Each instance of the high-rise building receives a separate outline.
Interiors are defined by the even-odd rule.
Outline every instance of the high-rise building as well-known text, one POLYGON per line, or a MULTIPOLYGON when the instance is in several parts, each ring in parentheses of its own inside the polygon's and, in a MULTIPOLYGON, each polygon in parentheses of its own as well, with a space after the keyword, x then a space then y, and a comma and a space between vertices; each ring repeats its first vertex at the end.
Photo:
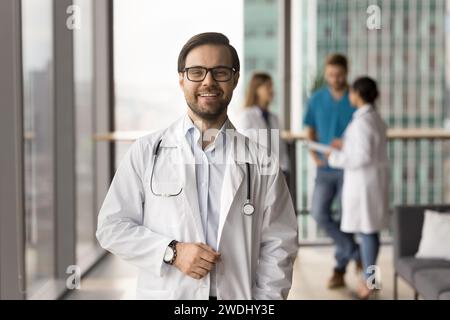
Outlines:
MULTIPOLYGON (((449 31, 446 31, 446 11, 450 11, 449 0, 319 0, 297 1, 292 0, 292 73, 293 87, 291 128, 300 129, 307 99, 318 84, 322 83, 324 62, 327 55, 334 52, 344 53, 349 59, 350 69, 349 80, 353 81, 357 76, 368 75, 376 79, 379 85, 380 95, 377 108, 390 128, 442 128, 450 115, 448 109, 446 74, 446 40, 448 45, 449 31), (379 29, 373 27, 367 22, 379 22, 379 29)), ((398 140, 389 142, 389 152, 391 163, 391 206, 399 204, 419 204, 442 203, 450 200, 450 182, 447 178, 450 168, 448 143, 441 140, 398 140)), ((245 80, 247 85, 251 73, 256 70, 268 71, 274 78, 278 94, 283 84, 278 71, 280 51, 279 36, 279 0, 244 0, 245 54, 245 80)), ((297 210, 308 211, 313 185, 314 167, 305 149, 297 148, 297 210)), ((276 99, 273 107, 278 112, 280 103, 276 99)))
POLYGON ((278 0, 244 0, 244 72, 245 90, 247 88, 251 75, 257 71, 270 73, 274 81, 274 88, 275 92, 274 101, 270 109, 278 114, 279 108, 279 97, 281 93, 281 85, 279 69, 279 51, 278 0))
MULTIPOLYGON (((444 126, 444 119, 449 116, 446 104, 445 62, 446 46, 446 0, 314 0, 301 2, 299 7, 302 32, 299 52, 305 53, 301 63, 302 86, 301 102, 303 106, 311 92, 311 87, 315 79, 322 74, 324 61, 327 55, 334 52, 344 53, 349 58, 350 70, 350 82, 360 75, 369 75, 377 80, 381 94, 378 103, 378 110, 390 128, 440 128, 444 126), (380 28, 370 29, 367 23, 379 18, 380 28)), ((445 175, 444 168, 446 149, 445 143, 441 141, 397 141, 390 142, 389 151, 392 165, 391 204, 420 203, 440 203, 446 200, 445 175)))

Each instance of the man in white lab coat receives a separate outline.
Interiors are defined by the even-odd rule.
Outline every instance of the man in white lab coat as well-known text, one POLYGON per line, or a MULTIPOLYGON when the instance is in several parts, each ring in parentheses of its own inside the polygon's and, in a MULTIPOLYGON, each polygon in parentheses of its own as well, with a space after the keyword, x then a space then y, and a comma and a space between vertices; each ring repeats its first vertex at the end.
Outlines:
POLYGON ((103 248, 132 263, 140 269, 137 290, 138 298, 151 299, 285 299, 291 286, 293 265, 297 250, 297 221, 287 187, 276 158, 238 133, 227 117, 227 108, 239 78, 239 57, 226 36, 218 33, 204 33, 192 37, 181 50, 178 61, 179 83, 184 93, 187 104, 187 114, 166 129, 138 139, 129 150, 119 166, 99 214, 97 238, 103 248))

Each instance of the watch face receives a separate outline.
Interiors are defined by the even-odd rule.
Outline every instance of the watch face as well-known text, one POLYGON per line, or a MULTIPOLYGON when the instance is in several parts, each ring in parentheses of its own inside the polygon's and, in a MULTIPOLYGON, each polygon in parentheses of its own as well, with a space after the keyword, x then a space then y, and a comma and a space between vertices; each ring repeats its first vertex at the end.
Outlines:
POLYGON ((171 247, 167 247, 166 252, 165 250, 164 260, 165 262, 169 262, 173 259, 174 253, 172 248, 171 247))

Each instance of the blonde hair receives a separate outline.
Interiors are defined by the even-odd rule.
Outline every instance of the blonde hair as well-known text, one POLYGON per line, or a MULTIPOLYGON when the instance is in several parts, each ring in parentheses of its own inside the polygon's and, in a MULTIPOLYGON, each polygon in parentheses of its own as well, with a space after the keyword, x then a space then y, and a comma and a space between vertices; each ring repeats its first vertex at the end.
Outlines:
POLYGON ((257 104, 258 100, 257 93, 257 89, 262 85, 270 81, 272 81, 272 77, 267 73, 262 72, 258 72, 253 74, 251 79, 249 83, 248 89, 246 94, 245 105, 243 106, 248 107, 254 106, 257 104))

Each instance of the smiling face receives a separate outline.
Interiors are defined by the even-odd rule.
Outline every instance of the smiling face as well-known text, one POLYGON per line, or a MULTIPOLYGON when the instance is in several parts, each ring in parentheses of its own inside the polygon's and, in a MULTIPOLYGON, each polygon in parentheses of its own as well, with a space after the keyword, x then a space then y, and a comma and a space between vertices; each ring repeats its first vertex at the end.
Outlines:
MULTIPOLYGON (((239 72, 234 73, 230 80, 226 82, 218 82, 214 80, 210 70, 207 74, 204 80, 200 82, 193 82, 188 79, 186 72, 179 73, 179 84, 183 91, 187 103, 190 109, 195 115, 201 119, 210 121, 218 119, 227 112, 227 108, 232 98, 233 91, 237 85, 239 77, 239 72)), ((197 47, 191 50, 186 57, 185 68, 198 67, 212 68, 220 66, 233 67, 231 54, 228 48, 222 45, 213 45, 206 44, 197 47)))

